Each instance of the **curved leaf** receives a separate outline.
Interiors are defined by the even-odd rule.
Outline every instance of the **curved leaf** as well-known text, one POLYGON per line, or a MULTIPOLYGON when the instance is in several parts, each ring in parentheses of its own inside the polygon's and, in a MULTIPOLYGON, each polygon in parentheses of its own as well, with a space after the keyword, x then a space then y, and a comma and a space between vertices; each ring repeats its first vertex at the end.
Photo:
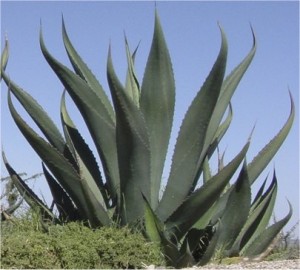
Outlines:
POLYGON ((202 151, 208 126, 213 112, 218 99, 225 71, 227 55, 227 41, 222 29, 220 27, 222 39, 222 43, 220 51, 216 61, 211 71, 204 84, 193 101, 186 114, 181 126, 180 131, 178 136, 172 161, 171 171, 165 191, 157 209, 157 214, 164 222, 170 215, 182 202, 191 191, 197 176, 199 155, 202 151))
POLYGON ((151 160, 151 196, 150 201, 151 205, 155 210, 158 204, 160 185, 172 127, 175 101, 175 84, 171 61, 157 11, 155 14, 155 22, 153 38, 149 56, 147 62, 141 89, 141 95, 140 104, 148 129, 150 138, 151 160))
POLYGON ((112 122, 115 122, 115 118, 113 109, 111 104, 105 92, 100 84, 94 75, 88 67, 83 61, 73 46, 68 36, 63 17, 62 20, 62 33, 64 45, 69 58, 75 71, 80 77, 86 81, 86 82, 90 87, 97 95, 101 101, 107 112, 109 117, 110 117, 112 122))
POLYGON ((66 155, 67 158, 73 161, 70 153, 65 143, 64 139, 56 126, 48 115, 35 99, 34 99, 26 92, 11 80, 8 77, 4 71, 3 73, 3 78, 9 89, 14 95, 22 105, 23 107, 28 113, 43 133, 47 139, 57 150, 66 155))
POLYGON ((119 174, 116 145, 115 123, 111 118, 111 116, 104 103, 85 81, 59 62, 50 54, 45 46, 42 35, 40 31, 40 44, 42 52, 44 56, 70 95, 81 113, 94 141, 102 163, 108 186, 114 200, 120 197, 119 190, 120 192, 119 174))
POLYGON ((8 62, 9 54, 9 43, 7 38, 5 38, 5 43, 4 48, 1 54, 1 61, 0 78, 0 82, 2 78, 2 73, 6 68, 8 62))
POLYGON ((36 134, 26 123, 20 116, 15 109, 12 103, 10 93, 9 91, 8 98, 8 103, 11 114, 15 122, 22 133, 27 140, 35 151, 40 157, 62 186, 70 196, 79 210, 82 217, 86 217, 86 213, 88 209, 85 199, 83 195, 80 183, 80 177, 77 171, 72 165, 57 149, 53 147, 47 142, 36 134))
POLYGON ((252 161, 252 162, 248 164, 248 172, 250 184, 252 184, 257 178, 265 168, 272 159, 279 149, 286 138, 292 126, 295 114, 295 108, 293 99, 291 93, 289 92, 290 96, 291 106, 290 114, 286 122, 282 128, 274 138, 264 147, 252 161))
POLYGON ((212 142, 216 132, 226 110, 230 103, 230 101, 238 85, 246 71, 251 63, 256 51, 256 41, 254 33, 251 27, 253 39, 253 44, 251 49, 247 56, 243 59, 241 63, 226 77, 222 85, 220 96, 216 105, 207 130, 207 134, 205 139, 205 143, 200 157, 199 164, 201 164, 202 160, 206 154, 207 149, 212 142))
POLYGON ((263 231, 257 237, 248 247, 244 252, 244 256, 251 257, 249 258, 254 257, 259 255, 265 251, 269 246, 278 234, 287 223, 291 217, 292 215, 292 207, 289 201, 289 213, 281 220, 272 225, 263 231))

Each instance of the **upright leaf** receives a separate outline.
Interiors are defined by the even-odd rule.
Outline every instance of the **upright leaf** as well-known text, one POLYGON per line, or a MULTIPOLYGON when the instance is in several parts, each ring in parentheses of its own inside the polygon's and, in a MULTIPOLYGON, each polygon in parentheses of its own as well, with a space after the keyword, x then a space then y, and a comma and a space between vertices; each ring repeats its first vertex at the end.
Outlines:
POLYGON ((127 60, 128 64, 128 68, 126 80, 126 92, 131 98, 137 107, 141 106, 140 105, 140 88, 138 80, 135 72, 134 63, 134 56, 136 52, 136 49, 133 56, 131 55, 128 43, 126 36, 125 37, 125 43, 127 60))
POLYGON ((163 232, 163 225, 162 223, 157 217, 152 209, 150 204, 144 195, 143 194, 143 198, 145 207, 145 214, 144 218, 145 226, 145 231, 148 238, 153 242, 161 243, 161 235, 163 232))
POLYGON ((248 217, 250 208, 251 198, 251 193, 249 181, 247 171, 247 166, 245 161, 242 170, 233 188, 230 193, 226 206, 224 213, 220 221, 222 224, 222 230, 219 237, 218 244, 218 248, 224 248, 225 252, 230 249, 234 241, 243 227, 248 217))
POLYGON ((236 249, 243 253, 257 236, 261 234, 269 224, 270 218, 273 212, 276 198, 277 194, 277 180, 275 174, 273 180, 268 190, 265 193, 261 198, 259 203, 253 211, 251 206, 250 214, 244 227, 241 233, 237 239, 235 245, 239 245, 236 249))
POLYGON ((100 202, 105 209, 108 204, 107 194, 98 165, 94 156, 92 152, 80 134, 70 117, 67 111, 65 101, 65 91, 62 96, 61 103, 61 118, 66 137, 68 138, 68 142, 69 146, 75 154, 76 159, 79 169, 79 173, 81 177, 82 181, 86 181, 90 189, 94 194, 96 198, 98 198, 100 202))
POLYGON ((146 67, 141 89, 141 95, 140 106, 145 118, 149 133, 150 138, 151 160, 151 196, 150 200, 151 206, 155 209, 158 204, 160 186, 165 160, 169 142, 173 119, 175 99, 175 85, 174 78, 170 56, 168 50, 157 12, 155 14, 155 25, 151 48, 146 67))
POLYGON ((110 49, 109 52, 107 66, 107 77, 113 100, 116 114, 116 133, 118 157, 120 175, 121 191, 124 207, 122 210, 122 221, 126 223, 130 223, 135 221, 143 216, 144 212, 142 192, 149 201, 150 193, 150 152, 148 131, 142 113, 125 91, 125 90, 119 81, 115 73, 112 62, 110 49))
POLYGON ((231 123, 233 117, 233 113, 232 106, 229 102, 228 114, 225 119, 219 126, 211 143, 207 151, 207 156, 210 158, 212 156, 220 142, 223 137, 228 129, 231 123))
POLYGON ((220 28, 221 31, 222 43, 220 51, 216 61, 211 71, 204 84, 193 101, 186 114, 182 124, 180 130, 175 147, 170 174, 166 188, 157 210, 157 214, 162 220, 166 220, 170 215, 182 202, 190 192, 196 177, 198 168, 197 165, 204 143, 208 125, 217 102, 222 84, 225 71, 227 56, 227 41, 222 29, 220 28))
POLYGON ((145 196, 143 195, 144 204, 145 208, 145 217, 144 215, 145 227, 146 233, 150 240, 154 242, 160 243, 161 248, 166 259, 168 265, 175 267, 177 267, 177 263, 180 257, 180 253, 178 249, 176 244, 172 243, 168 237, 166 236, 167 232, 164 231, 163 223, 157 217, 152 209, 150 204, 145 196))
POLYGON ((252 203, 251 205, 251 209, 253 209, 254 210, 262 197, 264 190, 268 177, 267 176, 260 188, 256 194, 255 198, 254 198, 252 203))

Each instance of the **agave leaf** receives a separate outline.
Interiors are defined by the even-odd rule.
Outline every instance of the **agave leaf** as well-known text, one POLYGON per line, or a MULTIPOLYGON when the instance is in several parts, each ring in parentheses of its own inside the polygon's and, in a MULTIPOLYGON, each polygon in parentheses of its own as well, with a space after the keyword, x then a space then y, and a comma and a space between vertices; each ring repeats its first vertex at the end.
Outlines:
POLYGON ((197 265, 202 266, 208 263, 213 255, 215 254, 216 250, 216 248, 220 234, 222 230, 222 225, 219 221, 218 223, 215 227, 215 232, 209 244, 207 249, 204 254, 201 258, 197 265))
POLYGON ((161 236, 162 242, 161 240, 162 250, 166 260, 167 265, 170 266, 177 268, 177 264, 180 257, 180 253, 178 249, 177 245, 172 242, 163 234, 161 236))
POLYGON ((247 166, 245 161, 239 176, 233 188, 230 193, 226 206, 226 208, 220 222, 222 223, 222 230, 220 234, 217 247, 225 248, 225 252, 230 249, 231 246, 246 222, 250 210, 251 198, 251 193, 249 181, 247 173, 247 166))
POLYGON ((187 267, 191 267, 196 264, 196 262, 190 249, 188 242, 186 242, 188 241, 184 242, 180 252, 181 254, 181 255, 177 261, 176 264, 176 269, 187 268, 187 267))
POLYGON ((256 237, 262 233, 269 224, 270 218, 273 212, 276 198, 277 194, 277 180, 275 174, 273 180, 270 187, 262 197, 260 202, 256 208, 251 212, 249 217, 244 227, 240 236, 240 242, 236 242, 239 244, 239 250, 243 253, 256 237))
POLYGON ((20 194, 21 194, 28 205, 33 208, 37 208, 40 210, 43 217, 50 220, 54 220, 55 216, 48 207, 48 206, 44 204, 32 190, 10 165, 7 160, 5 155, 3 151, 2 152, 3 160, 6 168, 11 178, 13 183, 18 190, 20 194))
POLYGON ((94 194, 97 199, 98 197, 105 210, 108 203, 107 193, 104 185, 100 171, 95 158, 92 152, 80 134, 70 117, 67 111, 65 101, 65 91, 62 96, 61 103, 61 117, 66 137, 70 139, 68 141, 71 148, 75 154, 77 158, 77 162, 80 169, 80 174, 81 178, 86 180, 90 189, 94 194))
POLYGON ((94 228, 98 228, 102 226, 109 226, 111 223, 107 210, 103 202, 103 198, 98 189, 96 193, 96 191, 91 189, 92 187, 91 183, 94 183, 87 177, 84 176, 86 175, 82 172, 86 169, 83 165, 83 168, 80 172, 81 176, 81 180, 80 182, 85 200, 86 200, 87 208, 86 214, 91 227, 94 228))
POLYGON ((217 201, 201 216, 193 226, 193 228, 202 229, 209 225, 211 223, 213 225, 215 225, 217 221, 216 220, 213 224, 212 222, 212 218, 213 216, 216 212, 218 208, 218 202, 220 201, 217 201))
POLYGON ((94 91, 97 95, 101 101, 107 112, 108 116, 112 122, 115 122, 115 118, 113 109, 111 104, 102 86, 88 67, 84 62, 73 46, 71 42, 67 33, 63 17, 62 19, 62 35, 65 48, 72 65, 75 71, 80 77, 86 81, 86 82, 90 87, 90 89, 94 91))
MULTIPOLYGON (((229 253, 229 256, 235 256, 238 254, 240 254, 247 243, 249 244, 249 239, 253 237, 256 231, 257 227, 258 227, 265 212, 268 208, 268 206, 270 203, 274 192, 276 193, 275 187, 276 187, 275 183, 271 183, 269 191, 266 192, 266 195, 264 199, 259 203, 255 209, 252 209, 253 205, 251 207, 249 216, 244 226, 239 235, 232 246, 232 247, 229 253)), ((267 224, 265 224, 263 228, 264 230, 267 224)))
POLYGON ((80 183, 80 177, 76 169, 72 165, 57 149, 52 146, 42 138, 37 135, 26 123, 20 116, 15 109, 12 103, 11 98, 10 91, 8 94, 8 103, 11 114, 16 124, 24 136, 30 144, 35 151, 40 157, 55 177, 70 196, 78 208, 80 212, 81 216, 86 217, 85 214, 88 210, 87 204, 85 199, 83 195, 80 183))
POLYGON ((61 122, 66 143, 67 144, 70 151, 71 152, 77 167, 78 167, 78 163, 76 159, 75 161, 76 156, 76 152, 73 146, 72 140, 68 133, 64 118, 64 117, 69 119, 67 120, 69 121, 74 125, 66 109, 65 99, 66 91, 65 89, 62 94, 60 106, 60 114, 61 122))
POLYGON ((286 122, 282 128, 272 140, 264 147, 252 161, 252 162, 248 164, 248 172, 250 184, 252 184, 258 177, 272 159, 279 149, 286 138, 292 126, 295 114, 295 108, 293 99, 291 93, 289 92, 290 96, 291 106, 290 114, 286 122))
POLYGON ((218 99, 225 71, 227 55, 227 41, 222 29, 220 27, 222 39, 222 43, 220 51, 216 61, 211 71, 204 84, 193 101, 186 114, 181 126, 180 131, 178 136, 172 161, 171 170, 166 188, 157 210, 157 214, 162 220, 166 220, 170 215, 182 202, 190 192, 196 179, 198 169, 197 164, 199 156, 202 151, 204 143, 208 125, 218 99))
MULTIPOLYGON (((221 197, 219 198, 214 207, 216 209, 212 210, 213 214, 210 222, 213 224, 215 224, 222 216, 225 210, 229 196, 231 192, 234 187, 234 185, 230 185, 228 184, 221 197)), ((253 131, 253 129, 248 139, 250 142, 253 131)))
POLYGON ((151 194, 150 203, 154 210, 157 207, 159 198, 159 193, 162 175, 166 156, 171 132, 174 112, 175 98, 175 84, 171 61, 157 11, 155 14, 155 21, 154 32, 150 51, 141 88, 141 96, 140 103, 141 109, 144 115, 149 132, 150 139, 151 157, 151 194))
POLYGON ((217 130, 212 142, 207 151, 207 156, 210 158, 213 154, 219 144, 219 143, 225 134, 229 127, 231 123, 233 116, 232 106, 230 102, 229 105, 229 107, 228 114, 225 119, 220 125, 217 130))
POLYGON ((143 201, 141 191, 149 201, 150 193, 150 158, 149 137, 145 121, 141 112, 128 95, 118 79, 114 70, 111 57, 111 51, 109 50, 107 65, 107 77, 113 100, 116 114, 116 122, 117 148, 120 174, 121 190, 124 200, 125 208, 122 209, 122 216, 123 222, 130 223, 143 216, 144 212, 143 201))
POLYGON ((145 230, 147 237, 152 241, 150 242, 155 242, 160 243, 161 241, 161 235, 163 232, 163 225, 162 223, 155 214, 151 207, 151 206, 147 199, 144 195, 142 195, 143 197, 145 208, 145 214, 144 218, 145 226, 145 230))
POLYGON ((5 42, 4 48, 1 55, 1 64, 0 77, 0 81, 2 78, 2 73, 6 68, 8 62, 9 54, 9 43, 7 38, 6 37, 5 42))
POLYGON ((289 213, 281 220, 272 225, 260 233, 247 248, 244 252, 243 255, 251 258, 259 255, 262 253, 267 249, 278 234, 287 223, 291 217, 292 215, 292 207, 289 201, 288 200, 289 206, 289 213))
POLYGON ((254 210, 257 206, 258 204, 261 200, 264 190, 268 177, 266 177, 266 178, 258 191, 251 205, 251 207, 250 212, 254 210))
POLYGON ((111 115, 104 103, 85 81, 59 62, 50 54, 45 46, 42 35, 40 31, 40 44, 42 52, 47 61, 61 81, 75 103, 82 115, 85 121, 93 139, 102 162, 102 164, 109 190, 112 195, 113 201, 120 197, 119 193, 120 189, 119 173, 116 147, 115 122, 111 119, 111 115))
MULTIPOLYGON (((274 171, 272 181, 269 186, 267 190, 265 192, 261 191, 262 187, 261 187, 251 205, 250 213, 251 212, 253 212, 262 202, 263 201, 271 194, 269 193, 275 192, 276 194, 277 190, 277 180, 275 172, 275 169, 274 171), (259 197, 259 193, 261 193, 260 195, 259 197)), ((266 184, 264 183, 261 185, 263 186, 266 184)), ((267 179, 266 177, 265 182, 267 179)))
POLYGON ((185 261, 190 264, 196 264, 203 256, 207 249, 214 234, 214 228, 210 225, 209 225, 203 229, 197 229, 193 228, 189 230, 185 237, 182 245, 180 251, 182 255, 186 252, 189 253, 185 255, 185 261), (191 255, 192 256, 192 260, 188 257, 191 255), (189 259, 189 261, 186 260, 189 259))
POLYGON ((175 267, 177 266, 177 262, 179 257, 180 257, 180 253, 176 245, 170 241, 166 235, 162 222, 161 222, 152 209, 150 204, 145 196, 142 193, 143 201, 144 199, 145 213, 144 219, 145 223, 145 227, 146 233, 149 238, 151 241, 160 243, 161 246, 168 265, 175 267))
POLYGON ((249 141, 243 148, 239 154, 227 165, 218 173, 214 176, 206 183, 188 197, 176 210, 167 220, 166 223, 167 229, 173 231, 179 240, 195 223, 196 223, 217 200, 225 187, 235 172, 245 156, 249 145, 249 141))
POLYGON ((210 179, 211 179, 212 176, 210 167, 208 157, 206 156, 204 160, 202 168, 203 172, 203 183, 205 183, 210 179))
POLYGON ((127 94, 131 97, 135 105, 138 107, 140 106, 140 88, 138 80, 135 71, 134 64, 134 60, 133 56, 136 54, 131 55, 129 48, 128 42, 126 36, 125 37, 125 43, 126 51, 128 66, 127 76, 126 81, 126 85, 125 89, 127 94))
POLYGON ((64 222, 65 221, 73 221, 82 220, 78 211, 72 201, 67 194, 63 189, 57 182, 47 169, 43 163, 42 165, 43 171, 52 195, 55 204, 57 208, 60 215, 59 216, 60 220, 64 222))
POLYGON ((20 87, 11 80, 8 77, 4 71, 2 74, 5 82, 8 86, 10 91, 11 91, 31 117, 43 133, 49 142, 59 151, 63 154, 65 154, 67 158, 71 161, 73 161, 70 153, 65 143, 64 139, 56 126, 48 115, 35 99, 34 99, 26 92, 20 87))
POLYGON ((203 171, 203 181, 204 183, 208 181, 211 177, 209 166, 209 159, 217 148, 219 143, 225 134, 229 127, 232 120, 233 113, 232 112, 232 107, 230 103, 229 106, 229 111, 227 116, 225 120, 221 123, 209 148, 203 162, 202 166, 199 167, 199 170, 196 179, 197 177, 198 179, 203 171))
POLYGON ((232 190, 234 186, 233 185, 225 191, 216 202, 214 206, 214 210, 211 210, 212 212, 211 220, 210 221, 212 224, 216 224, 221 217, 222 217, 224 212, 226 208, 227 202, 229 198, 230 193, 232 190))
POLYGON ((220 96, 216 105, 208 127, 204 145, 198 164, 200 166, 205 155, 207 150, 212 142, 219 125, 234 93, 240 81, 251 63, 256 51, 256 42, 254 33, 251 28, 253 37, 253 44, 251 49, 248 54, 236 68, 226 77, 222 85, 221 92, 220 96))

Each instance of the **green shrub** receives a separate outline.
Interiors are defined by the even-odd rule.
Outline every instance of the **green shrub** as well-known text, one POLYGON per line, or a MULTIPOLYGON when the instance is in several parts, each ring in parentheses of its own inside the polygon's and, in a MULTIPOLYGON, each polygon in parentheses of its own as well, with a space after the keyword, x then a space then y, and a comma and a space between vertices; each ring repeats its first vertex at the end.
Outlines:
POLYGON ((104 227, 100 229, 92 230, 78 223, 72 223, 62 226, 60 225, 50 226, 48 233, 44 233, 32 225, 29 220, 25 220, 20 223, 8 226, 6 222, 2 224, 1 255, 1 268, 26 268, 63 269, 120 268, 141 268, 143 263, 147 264, 164 265, 163 257, 158 246, 152 243, 148 243, 141 234, 131 232, 128 228, 104 227))

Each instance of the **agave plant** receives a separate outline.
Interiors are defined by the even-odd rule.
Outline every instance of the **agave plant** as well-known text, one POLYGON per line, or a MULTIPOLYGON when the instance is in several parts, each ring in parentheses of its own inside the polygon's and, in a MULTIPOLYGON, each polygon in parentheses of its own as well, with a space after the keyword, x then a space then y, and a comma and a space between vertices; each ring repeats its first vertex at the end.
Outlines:
POLYGON ((222 249, 222 256, 256 256, 265 250, 291 216, 292 208, 286 217, 267 228, 276 198, 277 182, 275 172, 271 184, 264 192, 266 180, 251 203, 251 187, 278 150, 288 134, 294 118, 294 104, 291 96, 291 111, 287 121, 278 133, 249 164, 245 159, 250 142, 249 138, 239 153, 226 166, 221 166, 215 176, 210 173, 210 161, 229 126, 233 115, 230 101, 240 81, 255 55, 256 43, 254 33, 252 47, 249 53, 226 78, 227 42, 224 30, 220 27, 222 43, 218 56, 206 80, 189 107, 183 119, 176 143, 169 175, 163 195, 159 196, 173 120, 175 99, 175 85, 171 61, 157 11, 156 13, 153 39, 142 83, 137 78, 134 65, 137 48, 132 54, 125 37, 125 44, 128 64, 127 77, 124 86, 119 80, 114 70, 110 47, 107 60, 107 78, 112 99, 112 104, 101 85, 72 45, 63 20, 62 25, 63 42, 74 71, 66 67, 52 56, 46 47, 41 30, 40 45, 44 57, 65 88, 62 94, 60 111, 63 135, 40 105, 26 92, 8 77, 5 71, 8 58, 8 42, 2 54, 1 75, 8 87, 8 107, 17 126, 43 162, 43 170, 51 191, 58 215, 37 197, 10 165, 3 153, 5 164, 16 186, 29 204, 40 209, 44 218, 50 219, 54 222, 85 221, 92 227, 107 226, 117 222, 120 226, 141 224, 143 231, 149 239, 160 243, 169 264, 177 267, 207 263, 217 250, 222 249), (65 101, 66 93, 70 96, 81 114, 91 135, 101 162, 100 166, 69 115, 65 101), (22 118, 13 105, 11 94, 15 96, 43 133, 45 138, 40 137, 22 118), (241 170, 235 182, 235 174, 243 163, 241 170))

